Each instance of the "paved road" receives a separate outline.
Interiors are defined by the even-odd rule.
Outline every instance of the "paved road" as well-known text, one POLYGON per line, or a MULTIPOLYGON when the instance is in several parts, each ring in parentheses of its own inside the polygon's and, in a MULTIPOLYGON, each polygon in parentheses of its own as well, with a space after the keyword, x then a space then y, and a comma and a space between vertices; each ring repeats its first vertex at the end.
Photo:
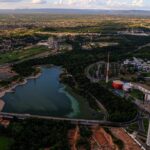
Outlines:
POLYGON ((139 109, 142 110, 149 115, 150 115, 150 103, 144 103, 141 101, 137 99, 133 102, 137 105, 135 106, 138 106, 139 109))
POLYGON ((96 83, 100 81, 101 80, 100 77, 98 77, 96 78, 90 75, 89 70, 96 65, 103 64, 106 62, 100 61, 95 63, 94 63, 88 66, 85 70, 85 74, 90 81, 94 83, 96 83))
POLYGON ((90 125, 99 125, 104 126, 119 127, 126 127, 131 124, 137 122, 137 118, 129 122, 123 123, 112 122, 108 121, 100 120, 93 120, 79 119, 63 118, 58 117, 44 116, 36 115, 24 114, 10 113, 0 112, 0 116, 7 118, 11 118, 16 117, 20 119, 29 119, 27 118, 36 119, 52 120, 61 121, 68 121, 75 124, 90 125))
POLYGON ((139 48, 134 52, 141 50, 141 49, 146 47, 150 47, 150 43, 146 44, 142 46, 137 47, 139 48))
POLYGON ((105 120, 107 120, 109 116, 107 109, 101 104, 99 100, 97 100, 97 98, 93 96, 93 95, 89 93, 90 96, 94 99, 97 104, 97 105, 104 114, 105 116, 105 120))

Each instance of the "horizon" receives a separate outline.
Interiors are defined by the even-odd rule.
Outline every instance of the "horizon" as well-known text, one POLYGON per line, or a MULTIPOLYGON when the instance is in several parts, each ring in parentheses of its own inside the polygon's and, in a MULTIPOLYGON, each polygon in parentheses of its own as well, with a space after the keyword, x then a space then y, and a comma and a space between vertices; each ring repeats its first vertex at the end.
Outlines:
POLYGON ((86 9, 101 10, 150 10, 150 4, 149 0, 110 0, 0 0, 0 9, 22 9, 83 9, 88 10, 86 9))
POLYGON ((58 7, 54 8, 47 8, 49 7, 45 8, 39 8, 41 7, 37 8, 0 8, 0 10, 40 10, 38 9, 43 10, 47 10, 45 9, 49 10, 47 9, 55 10, 59 10, 57 9, 62 10, 92 10, 95 11, 93 10, 107 11, 150 11, 150 9, 105 9, 91 8, 56 8, 58 7))

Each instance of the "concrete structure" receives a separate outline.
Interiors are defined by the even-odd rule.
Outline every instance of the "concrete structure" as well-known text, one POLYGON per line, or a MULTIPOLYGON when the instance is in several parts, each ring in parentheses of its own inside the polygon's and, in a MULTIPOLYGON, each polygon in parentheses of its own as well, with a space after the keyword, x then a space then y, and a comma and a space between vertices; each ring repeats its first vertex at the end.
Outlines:
POLYGON ((110 82, 109 81, 109 74, 110 64, 109 60, 110 62, 109 58, 110 60, 110 54, 108 52, 108 60, 107 64, 106 77, 106 83, 110 82))
POLYGON ((144 97, 145 102, 150 102, 150 90, 146 88, 141 85, 136 84, 134 83, 130 83, 130 86, 135 89, 137 89, 144 93, 145 95, 145 99, 144 97))
POLYGON ((150 93, 145 93, 145 101, 150 102, 150 93))
POLYGON ((131 87, 130 83, 124 83, 123 86, 123 90, 127 92, 131 89, 131 87))
MULTIPOLYGON (((145 103, 141 103, 140 100, 136 100, 134 103, 138 106, 140 106, 141 110, 142 110, 147 113, 149 114, 149 126, 147 136, 147 141, 146 142, 147 146, 150 146, 150 102, 149 104, 150 100, 150 90, 143 86, 139 84, 131 83, 130 82, 131 87, 135 89, 137 89, 144 93, 145 95, 145 103)), ((144 130, 143 129, 142 125, 143 126, 142 120, 139 120, 139 124, 142 128, 140 129, 144 130)))
POLYGON ((50 49, 57 49, 58 51, 58 40, 56 38, 52 37, 51 36, 48 40, 48 44, 50 49))
POLYGON ((64 121, 68 121, 74 124, 89 125, 96 125, 112 127, 127 127, 131 124, 135 124, 133 123, 137 122, 138 118, 135 118, 134 120, 127 122, 120 123, 118 122, 114 122, 102 120, 93 120, 81 119, 65 118, 56 117, 46 116, 35 115, 27 114, 22 114, 12 113, 0 112, 0 116, 7 119, 14 119, 14 117, 20 120, 29 119, 29 118, 34 119, 40 119, 49 120, 64 121))
MULTIPOLYGON (((147 136, 146 145, 149 146, 150 146, 150 104, 141 102, 140 100, 136 99, 135 99, 134 103, 141 111, 143 113, 149 116, 149 126, 147 136)), ((138 119, 139 129, 140 131, 144 131, 144 127, 143 129, 144 126, 142 117, 140 114, 139 118, 140 116, 140 119, 138 119)))
POLYGON ((146 142, 147 146, 150 146, 150 116, 149 118, 149 127, 147 137, 147 141, 146 142))

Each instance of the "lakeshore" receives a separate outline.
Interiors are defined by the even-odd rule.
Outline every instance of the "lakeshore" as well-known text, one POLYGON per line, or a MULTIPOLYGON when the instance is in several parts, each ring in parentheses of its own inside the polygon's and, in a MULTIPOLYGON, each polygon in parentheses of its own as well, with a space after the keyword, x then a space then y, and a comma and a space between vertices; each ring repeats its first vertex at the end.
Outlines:
MULTIPOLYGON (((81 97, 74 93, 72 89, 60 82, 60 77, 61 73, 65 70, 61 67, 55 66, 41 66, 41 72, 35 76, 29 77, 18 83, 14 82, 9 88, 3 90, 0 95, 2 100, 5 104, 2 107, 2 112, 6 112, 33 114, 58 117, 79 118, 91 118, 100 116, 102 115, 97 116, 95 111, 91 109, 87 102, 84 98, 81 97)), ((99 117, 102 118, 104 117, 99 117)))
POLYGON ((60 117, 75 118, 98 119, 96 118, 103 119, 104 115, 100 112, 99 113, 92 109, 91 108, 86 100, 81 96, 80 96, 74 92, 72 88, 67 86, 60 82, 60 75, 64 72, 64 68, 56 66, 51 65, 47 65, 45 66, 41 66, 41 72, 34 76, 31 76, 22 80, 21 82, 18 81, 12 82, 12 84, 7 88, 0 89, 0 111, 5 112, 22 113, 33 114, 53 116, 60 117), (28 100, 31 99, 31 101, 28 100), (47 73, 44 72, 46 71, 47 73))
POLYGON ((41 72, 40 72, 36 75, 32 76, 22 79, 24 80, 19 82, 17 79, 17 81, 13 81, 8 87, 1 87, 0 90, 0 113, 2 111, 5 105, 5 103, 3 99, 2 98, 6 93, 15 92, 13 90, 17 87, 23 85, 25 85, 28 81, 29 80, 38 78, 41 74, 41 72))

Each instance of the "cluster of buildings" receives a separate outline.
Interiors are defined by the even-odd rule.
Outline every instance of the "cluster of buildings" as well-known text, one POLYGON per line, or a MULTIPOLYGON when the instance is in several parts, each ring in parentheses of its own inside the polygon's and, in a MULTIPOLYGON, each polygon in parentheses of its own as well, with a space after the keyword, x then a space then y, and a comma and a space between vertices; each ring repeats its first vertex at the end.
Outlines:
POLYGON ((41 40, 37 37, 27 36, 26 37, 22 37, 14 38, 16 37, 11 37, 7 38, 9 37, 0 38, 0 53, 6 52, 10 51, 17 50, 21 49, 27 46, 29 46, 33 44, 35 44, 41 40))
POLYGON ((6 52, 12 50, 12 44, 11 40, 1 40, 0 45, 0 52, 6 52))
POLYGON ((141 29, 136 29, 130 28, 132 29, 128 29, 125 31, 118 31, 118 34, 129 35, 142 36, 149 36, 150 35, 150 31, 144 31, 141 29))
POLYGON ((150 72, 150 60, 145 61, 145 60, 139 58, 133 57, 133 59, 126 59, 123 63, 123 65, 131 65, 135 67, 138 71, 149 72, 150 72))
POLYGON ((72 50, 73 48, 71 44, 66 43, 66 39, 63 37, 49 37, 48 40, 39 42, 38 45, 41 45, 46 46, 50 49, 58 51, 67 50, 72 50))
MULTIPOLYGON (((121 90, 125 92, 128 92, 132 90, 132 89, 136 89, 140 91, 145 95, 144 99, 149 102, 150 102, 150 89, 148 87, 144 87, 143 85, 132 83, 125 82, 118 80, 114 80, 112 83, 112 87, 116 90, 121 90)), ((118 92, 117 94, 119 94, 118 92)))

